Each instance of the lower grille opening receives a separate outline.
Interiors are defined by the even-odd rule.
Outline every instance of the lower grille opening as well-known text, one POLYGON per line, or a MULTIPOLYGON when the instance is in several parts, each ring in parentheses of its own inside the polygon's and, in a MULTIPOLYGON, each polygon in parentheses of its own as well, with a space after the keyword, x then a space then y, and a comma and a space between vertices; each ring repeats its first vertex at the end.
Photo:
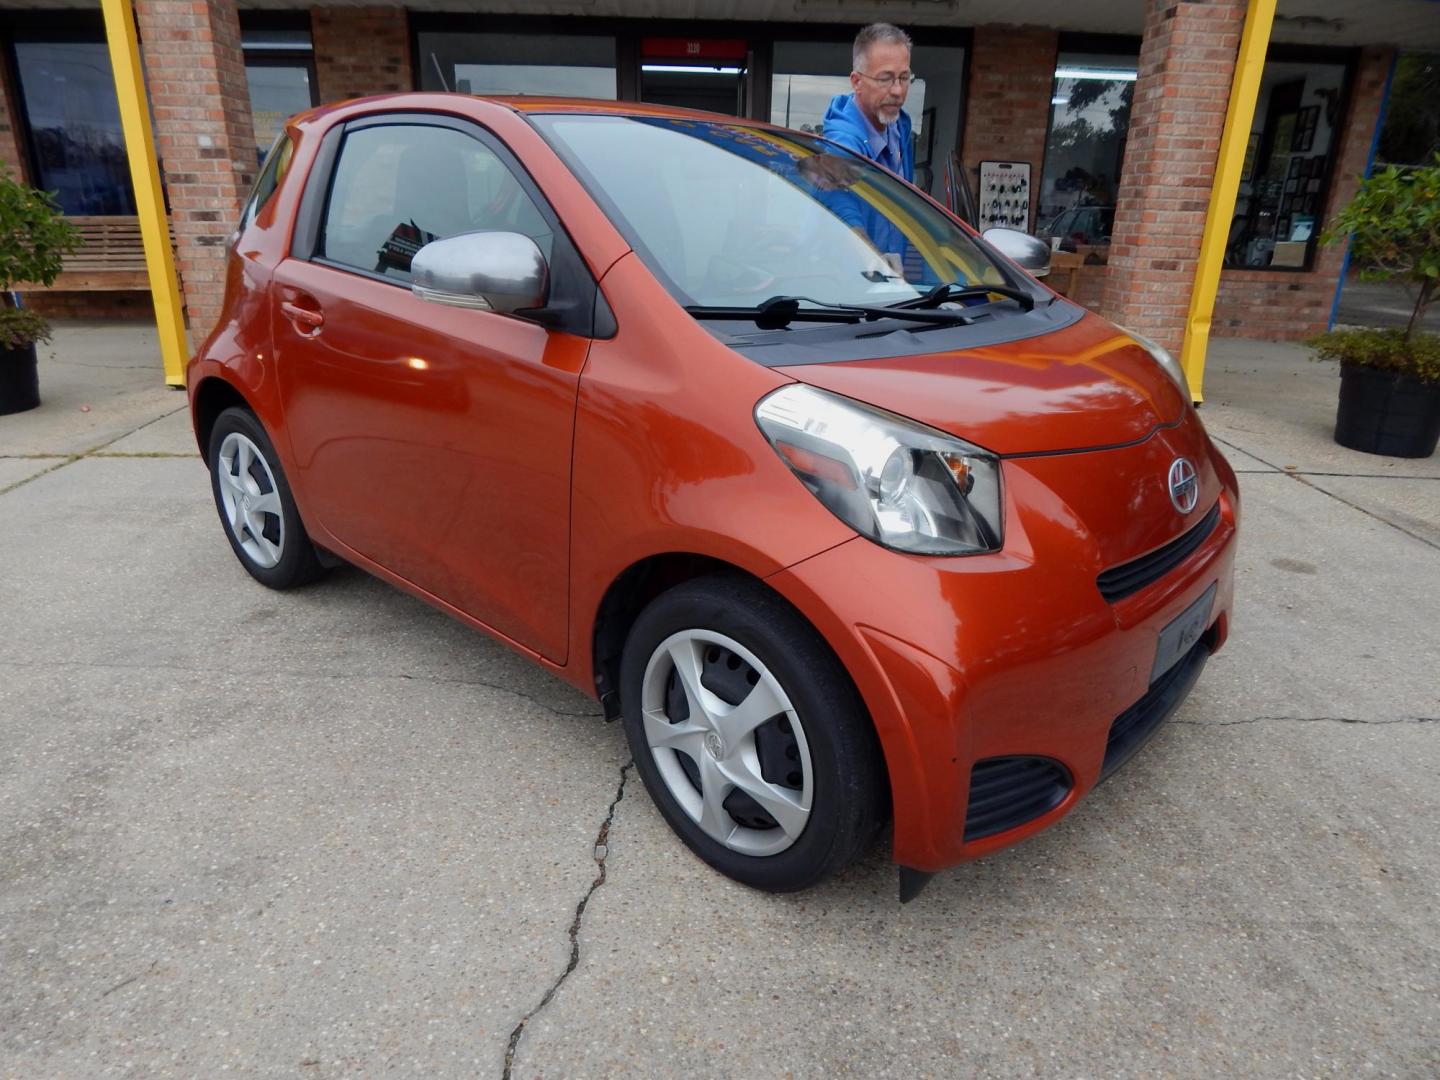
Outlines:
POLYGON ((1140 749, 1156 732, 1162 723, 1176 710, 1189 694, 1209 657, 1217 630, 1212 626, 1181 660, 1155 682, 1141 699, 1116 718, 1110 730, 1100 780, 1106 779, 1140 749))
POLYGON ((964 841, 970 841, 997 834, 1024 824, 1049 812, 1062 802, 1072 786, 1070 774, 1063 765, 1053 759, 1031 756, 1010 756, 986 759, 976 763, 972 771, 967 812, 964 829, 964 841))

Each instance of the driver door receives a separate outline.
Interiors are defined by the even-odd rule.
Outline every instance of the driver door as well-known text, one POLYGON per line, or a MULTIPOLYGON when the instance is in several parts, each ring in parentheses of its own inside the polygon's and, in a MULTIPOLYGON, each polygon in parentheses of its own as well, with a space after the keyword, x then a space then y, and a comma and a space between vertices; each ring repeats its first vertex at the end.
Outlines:
POLYGON ((422 301, 409 288, 409 258, 429 240, 478 230, 506 230, 529 234, 552 264, 556 243, 569 243, 544 199, 498 140, 472 123, 444 118, 380 116, 347 125, 329 173, 309 181, 327 185, 313 253, 281 262, 271 289, 274 342, 283 405, 305 511, 347 549, 553 661, 565 662, 568 610, 570 458, 578 380, 590 340, 516 317, 422 301))

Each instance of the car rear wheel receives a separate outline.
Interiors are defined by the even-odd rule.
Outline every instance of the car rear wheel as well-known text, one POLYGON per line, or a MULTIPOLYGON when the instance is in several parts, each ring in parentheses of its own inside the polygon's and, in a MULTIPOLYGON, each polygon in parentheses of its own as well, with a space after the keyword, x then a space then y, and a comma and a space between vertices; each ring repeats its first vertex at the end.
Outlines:
POLYGON ((316 579, 324 572, 303 525, 273 445, 255 416, 246 409, 234 407, 222 411, 212 430, 207 457, 217 509, 232 549, 243 566, 256 580, 273 589, 289 589, 316 579))
POLYGON ((792 891, 815 884, 847 865, 873 840, 885 814, 886 792, 881 755, 870 720, 846 672, 821 637, 797 612, 760 584, 742 578, 712 577, 683 584, 656 598, 640 615, 629 634, 622 661, 622 701, 627 738, 646 788, 668 823, 696 854, 728 877, 768 891, 792 891))

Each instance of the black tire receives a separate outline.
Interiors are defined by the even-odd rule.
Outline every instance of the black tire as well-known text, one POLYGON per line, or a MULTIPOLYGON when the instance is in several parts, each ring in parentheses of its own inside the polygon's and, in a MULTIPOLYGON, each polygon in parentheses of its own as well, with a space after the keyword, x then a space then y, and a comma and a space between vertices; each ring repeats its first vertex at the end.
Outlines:
MULTIPOLYGON (((624 727, 637 768, 655 804, 671 827, 697 855, 727 877, 767 892, 790 892, 813 886, 848 865, 874 841, 888 814, 888 789, 880 746, 865 707, 847 672, 824 640, 796 610, 762 584, 741 576, 704 577, 680 585, 654 599, 642 612, 630 630, 622 658, 621 685, 624 727), (735 641, 768 668, 790 702, 803 734, 812 782, 809 816, 789 847, 771 854, 757 855, 738 852, 705 832, 671 791, 647 739, 642 707, 645 678, 652 656, 672 635, 691 630, 710 631, 735 641)), ((697 768, 684 766, 700 798, 697 768)), ((755 819, 731 811, 732 819, 742 825, 755 819)), ((710 665, 715 655, 702 648, 703 664, 710 665)), ((676 720, 667 696, 665 714, 672 723, 676 720)), ((730 705, 744 701, 743 685, 730 705)))
POLYGON ((211 472, 212 492, 225 534, 240 564, 258 581, 271 589, 286 590, 314 581, 325 573, 302 522, 291 491, 272 442, 254 414, 240 406, 224 409, 214 423, 207 451, 207 464, 211 472), (228 469, 221 455, 227 439, 233 435, 249 441, 260 461, 258 467, 253 464, 248 472, 261 497, 269 495, 271 486, 279 504, 279 514, 264 513, 257 516, 264 523, 260 532, 270 541, 278 541, 279 559, 269 566, 266 550, 260 547, 245 525, 240 525, 245 537, 238 535, 222 492, 223 472, 236 477, 236 470, 228 469))

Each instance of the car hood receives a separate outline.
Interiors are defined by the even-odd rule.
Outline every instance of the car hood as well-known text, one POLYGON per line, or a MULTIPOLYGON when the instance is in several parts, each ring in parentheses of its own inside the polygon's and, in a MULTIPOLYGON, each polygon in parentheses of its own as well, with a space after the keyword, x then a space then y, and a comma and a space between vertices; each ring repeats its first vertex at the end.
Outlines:
POLYGON ((1003 455, 1069 451, 1132 443, 1181 418, 1187 401, 1179 389, 1141 346, 1105 320, 1091 315, 1064 329, 1019 341, 971 349, 857 361, 788 366, 781 370, 799 381, 898 413, 1003 455))

